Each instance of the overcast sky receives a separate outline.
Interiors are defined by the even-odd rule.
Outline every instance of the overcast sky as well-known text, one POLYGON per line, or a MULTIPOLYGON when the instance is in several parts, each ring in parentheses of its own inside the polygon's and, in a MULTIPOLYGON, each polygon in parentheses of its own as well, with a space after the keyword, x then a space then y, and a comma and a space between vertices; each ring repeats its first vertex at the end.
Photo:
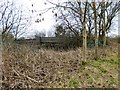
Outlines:
MULTIPOLYGON (((26 36, 28 36, 28 37, 32 35, 34 35, 35 31, 36 33, 40 31, 41 32, 43 32, 47 34, 48 32, 56 30, 55 29, 55 18, 53 13, 51 13, 51 10, 47 12, 41 16, 38 15, 42 12, 40 11, 45 9, 46 8, 51 7, 53 6, 49 3, 48 3, 45 5, 46 0, 14 0, 15 3, 17 7, 23 8, 25 14, 30 15, 32 20, 32 22, 26 33, 27 33, 26 36), (38 19, 37 18, 41 19, 45 18, 44 19, 42 22, 36 23, 34 22, 38 19), (33 3, 33 8, 32 6, 33 3), (33 9, 33 14, 32 12, 33 9)), ((118 34, 118 18, 115 18, 114 20, 114 24, 112 26, 112 33, 110 34, 118 34)), ((66 1, 67 0, 50 0, 53 1, 55 3, 66 1)))
POLYGON ((17 6, 21 7, 25 10, 23 11, 27 11, 27 14, 28 12, 30 16, 31 14, 32 21, 30 26, 27 31, 27 36, 30 36, 36 34, 34 33, 42 32, 47 34, 49 31, 54 31, 55 27, 54 29, 55 25, 55 21, 53 13, 51 13, 51 10, 50 10, 42 15, 42 16, 39 15, 42 11, 43 10, 47 8, 52 7, 52 5, 47 3, 45 6, 45 1, 47 0, 14 0, 17 6), (42 21, 38 23, 34 22, 38 19, 41 19, 42 21), (33 8, 32 6, 33 3, 33 8), (33 9, 33 14, 32 12, 33 9))

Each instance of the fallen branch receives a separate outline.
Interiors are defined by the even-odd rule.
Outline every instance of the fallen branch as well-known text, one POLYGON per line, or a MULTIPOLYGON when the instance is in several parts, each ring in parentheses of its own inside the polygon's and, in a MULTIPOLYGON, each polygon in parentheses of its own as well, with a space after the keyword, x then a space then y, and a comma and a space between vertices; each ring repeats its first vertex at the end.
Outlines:
POLYGON ((18 71, 17 71, 13 68, 12 68, 14 73, 15 73, 20 77, 21 76, 25 77, 30 80, 36 83, 40 83, 40 81, 38 81, 26 75, 21 73, 18 71))

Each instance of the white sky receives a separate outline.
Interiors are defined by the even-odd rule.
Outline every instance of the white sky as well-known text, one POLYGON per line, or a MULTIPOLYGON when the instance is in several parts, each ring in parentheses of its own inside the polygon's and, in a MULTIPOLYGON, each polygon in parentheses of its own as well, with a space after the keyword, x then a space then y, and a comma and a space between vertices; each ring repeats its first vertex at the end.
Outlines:
POLYGON ((51 13, 51 10, 50 10, 41 16, 39 16, 39 15, 42 9, 43 11, 44 9, 52 6, 50 3, 48 6, 48 2, 46 6, 44 3, 46 0, 13 0, 15 1, 17 5, 21 7, 21 6, 26 10, 24 11, 28 11, 29 15, 33 16, 32 17, 32 22, 26 33, 27 33, 27 36, 29 36, 33 35, 38 32, 40 32, 38 31, 46 33, 46 36, 49 31, 54 31, 55 21, 54 16, 55 15, 51 13), (44 18, 44 21, 42 21, 38 23, 34 22, 38 19, 36 18, 40 19, 44 18), (33 3, 33 8, 32 6, 33 3), (32 12, 33 9, 33 14, 32 12))
MULTIPOLYGON (((23 8, 25 12, 25 14, 32 16, 32 22, 26 33, 27 33, 26 36, 29 37, 30 37, 30 36, 35 34, 35 32, 37 33, 38 31, 46 33, 46 34, 51 31, 54 31, 55 27, 54 29, 55 23, 54 15, 55 14, 51 13, 51 10, 45 13, 44 15, 40 16, 39 17, 40 10, 42 10, 49 7, 52 7, 52 5, 48 3, 47 4, 46 6, 44 3, 46 0, 14 0, 14 1, 18 7, 23 8), (35 21, 38 17, 40 19, 44 18, 44 21, 43 21, 39 23, 35 23, 35 21), (31 10, 35 11, 32 13, 31 10), (33 8, 32 6, 33 3, 33 8)), ((113 27, 112 29, 112 33, 109 35, 114 34, 116 34, 114 35, 118 34, 118 18, 114 18, 116 19, 113 21, 117 22, 111 27, 113 27)), ((67 0, 51 0, 54 2, 62 2, 67 0)))

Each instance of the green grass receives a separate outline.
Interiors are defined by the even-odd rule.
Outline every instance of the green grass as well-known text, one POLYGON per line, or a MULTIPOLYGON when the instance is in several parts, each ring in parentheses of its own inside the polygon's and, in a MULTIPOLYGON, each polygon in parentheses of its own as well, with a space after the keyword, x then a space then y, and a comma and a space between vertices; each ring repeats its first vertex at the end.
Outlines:
MULTIPOLYGON (((117 81, 118 75, 117 77, 118 73, 117 70, 118 72, 118 59, 117 58, 119 57, 115 56, 113 57, 112 57, 101 59, 96 61, 96 60, 89 61, 89 65, 92 65, 90 66, 94 68, 99 71, 94 75, 91 76, 94 78, 95 78, 95 75, 99 77, 97 78, 103 78, 104 83, 106 80, 108 84, 107 87, 114 87, 116 84, 117 86, 118 80, 117 81)), ((97 79, 99 83, 99 80, 96 78, 96 83, 97 81, 97 79)), ((90 79, 91 82, 89 83, 93 83, 92 82, 90 79)))
POLYGON ((80 81, 78 80, 72 80, 69 82, 69 86, 72 87, 73 87, 77 88, 79 85, 80 81))

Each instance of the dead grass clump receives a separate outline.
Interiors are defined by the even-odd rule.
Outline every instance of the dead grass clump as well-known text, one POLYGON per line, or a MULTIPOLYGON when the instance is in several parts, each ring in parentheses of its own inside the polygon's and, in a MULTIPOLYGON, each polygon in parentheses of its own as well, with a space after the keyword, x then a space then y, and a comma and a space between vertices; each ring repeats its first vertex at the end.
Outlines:
MULTIPOLYGON (((65 51, 57 51, 50 49, 49 50, 45 49, 36 49, 32 47, 25 45, 20 45, 10 44, 12 45, 7 45, 3 47, 3 52, 2 50, 3 56, 4 67, 3 74, 4 78, 3 79, 4 84, 8 85, 10 87, 15 88, 31 88, 52 87, 56 88, 67 87, 96 87, 94 86, 101 87, 116 87, 117 85, 117 76, 110 72, 110 70, 111 70, 116 73, 117 73, 117 70, 116 63, 112 63, 117 61, 115 57, 115 61, 114 58, 115 56, 116 58, 116 53, 113 54, 112 52, 106 55, 109 55, 107 56, 113 55, 112 58, 113 58, 113 62, 107 65, 108 62, 107 61, 102 59, 97 61, 93 60, 94 50, 92 49, 88 49, 88 51, 87 55, 88 61, 86 62, 85 63, 82 59, 82 49, 80 48, 75 50, 65 51), (105 77, 105 74, 110 75, 112 76, 112 79, 111 78, 111 77, 105 77), (104 85, 105 80, 108 81, 104 85), (110 80, 114 80, 112 81, 114 82, 110 82, 110 80)), ((100 49, 99 53, 102 53, 102 49, 100 49)), ((112 60, 107 58, 109 57, 106 57, 106 59, 110 61, 112 60)), ((109 48, 106 49, 109 51, 109 48)), ((110 50, 111 51, 114 49, 110 50)))

